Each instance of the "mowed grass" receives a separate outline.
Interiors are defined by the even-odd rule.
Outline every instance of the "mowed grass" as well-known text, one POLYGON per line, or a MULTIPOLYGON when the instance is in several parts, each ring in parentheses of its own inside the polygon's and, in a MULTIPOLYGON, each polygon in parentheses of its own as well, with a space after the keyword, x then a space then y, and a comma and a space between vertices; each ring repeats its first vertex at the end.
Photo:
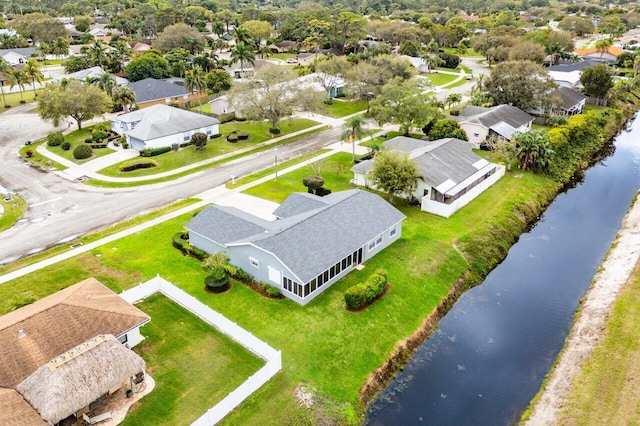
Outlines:
MULTIPOLYGON (((35 101, 35 96, 33 90, 24 90, 22 94, 22 98, 19 92, 11 93, 5 92, 4 96, 6 100, 6 104, 12 107, 21 106, 21 98, 24 99, 24 103, 31 103, 35 101)), ((2 102, 2 98, 0 95, 0 113, 10 110, 10 108, 4 108, 4 104, 2 102)), ((42 89, 37 89, 36 94, 41 90, 42 89)), ((8 88, 3 89, 8 91, 8 88)))
POLYGON ((75 163, 82 164, 97 158, 110 154, 114 152, 112 149, 106 148, 93 149, 93 155, 89 158, 80 160, 74 158, 73 153, 74 148, 84 143, 85 139, 91 138, 91 132, 96 126, 107 127, 109 123, 98 123, 98 124, 87 126, 69 133, 64 136, 65 140, 69 142, 71 146, 69 150, 62 150, 60 146, 54 146, 54 147, 46 145, 46 139, 44 140, 46 149, 49 151, 75 163))
POLYGON ((455 75, 438 73, 428 73, 423 75, 432 82, 434 86, 442 86, 453 82, 459 76, 455 75))
POLYGON ((148 372, 156 382, 154 390, 134 405, 128 413, 123 425, 167 425, 190 424, 203 414, 209 408, 221 400, 264 365, 264 361, 254 356, 240 345, 163 295, 155 294, 136 305, 151 317, 151 322, 142 327, 141 332, 146 339, 133 349, 145 359, 148 372))
MULTIPOLYGON (((271 180, 245 190, 244 193, 261 197, 280 203, 285 199, 293 192, 304 192, 308 189, 302 185, 302 181, 304 177, 311 175, 316 174, 315 170, 310 166, 306 166, 286 174, 279 176, 278 180, 271 180)), ((348 184, 353 175, 349 168, 353 165, 352 161, 352 154, 341 152, 321 160, 322 164, 322 172, 321 174, 325 181, 324 187, 335 192, 354 188, 348 184)))
POLYGON ((640 380, 640 324, 640 262, 636 267, 615 305, 606 328, 606 337, 600 343, 590 358, 586 361, 582 370, 575 381, 574 389, 569 395, 564 408, 561 413, 559 425, 585 425, 594 424, 594 418, 599 425, 640 425, 640 388, 638 384, 640 380))
MULTIPOLYGON (((234 282, 230 291, 216 295, 203 292, 203 283, 206 273, 196 259, 185 257, 171 245, 171 236, 181 230, 193 215, 187 214, 0 286, 0 300, 16 299, 25 293, 37 299, 91 276, 95 277, 117 292, 159 275, 172 282, 283 353, 283 371, 242 405, 223 423, 249 425, 316 424, 307 410, 299 407, 293 396, 294 388, 303 383, 321 397, 330 417, 353 422, 361 422, 358 392, 368 376, 386 360, 399 342, 414 332, 467 268, 467 263, 455 245, 456 241, 484 229, 494 220, 511 215, 513 202, 538 198, 556 185, 545 177, 522 173, 520 178, 509 174, 463 209, 448 219, 432 215, 398 201, 396 205, 407 217, 403 224, 402 235, 396 242, 368 261, 362 271, 353 271, 304 307, 286 299, 274 300, 263 297, 243 285, 234 282), (384 268, 389 272, 390 288, 386 295, 361 313, 352 313, 344 309, 344 291, 367 278, 376 268, 384 268)), ((302 173, 298 177, 282 178, 257 192, 269 199, 282 199, 291 191, 305 190, 301 183, 302 173)), ((323 176, 332 190, 347 188, 351 172, 336 178, 328 160, 323 176)), ((346 167, 352 159, 345 153, 339 159, 346 167)))
MULTIPOLYGON (((115 177, 130 177, 147 176, 169 171, 243 149, 252 147, 276 137, 269 133, 269 122, 239 122, 227 123, 220 125, 221 137, 208 141, 204 150, 198 152, 194 146, 183 147, 176 152, 171 151, 151 158, 159 164, 155 168, 141 169, 130 172, 121 172, 119 169, 122 163, 115 164, 99 171, 100 174, 115 177), (228 142, 225 137, 234 131, 243 131, 249 133, 249 139, 232 143, 228 142)), ((277 135, 279 137, 312 127, 319 123, 311 120, 295 118, 284 120, 280 124, 281 134, 277 135)))
POLYGON ((333 100, 333 103, 330 105, 325 105, 326 111, 326 115, 334 118, 338 118, 350 115, 358 112, 362 112, 366 111, 367 107, 367 101, 351 101, 333 100))
POLYGON ((6 201, 0 196, 0 205, 3 207, 4 211, 2 215, 0 215, 0 232, 1 232, 13 226, 18 219, 22 216, 28 207, 26 202, 20 198, 14 195, 12 201, 6 201))

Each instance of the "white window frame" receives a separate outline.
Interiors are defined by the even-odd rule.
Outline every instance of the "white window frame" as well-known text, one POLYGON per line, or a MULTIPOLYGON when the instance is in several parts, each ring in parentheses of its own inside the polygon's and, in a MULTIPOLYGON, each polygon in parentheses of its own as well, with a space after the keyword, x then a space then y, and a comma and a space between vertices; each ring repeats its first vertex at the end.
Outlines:
POLYGON ((397 234, 397 226, 394 226, 389 232, 389 238, 392 238, 396 236, 397 234))
POLYGON ((260 266, 260 261, 252 257, 249 257, 249 261, 252 267, 259 268, 260 266))

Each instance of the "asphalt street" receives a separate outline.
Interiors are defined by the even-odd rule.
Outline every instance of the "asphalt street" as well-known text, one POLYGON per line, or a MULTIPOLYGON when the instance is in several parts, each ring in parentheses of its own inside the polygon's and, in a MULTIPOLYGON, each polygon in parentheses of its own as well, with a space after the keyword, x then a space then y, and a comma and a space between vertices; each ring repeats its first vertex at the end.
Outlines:
MULTIPOLYGON (((0 234, 0 264, 5 264, 25 256, 68 241, 87 233, 155 209, 180 199, 194 196, 229 181, 231 175, 238 177, 274 165, 275 154, 273 149, 239 159, 214 168, 165 183, 122 189, 111 189, 91 187, 78 182, 70 182, 52 173, 44 172, 28 165, 18 157, 17 150, 28 140, 38 140, 54 129, 50 124, 43 123, 36 114, 13 110, 0 115, 0 185, 11 189, 30 204, 24 217, 13 227, 0 234)), ((321 148, 339 140, 341 128, 335 128, 300 139, 296 142, 278 147, 278 160, 283 161, 321 148)))

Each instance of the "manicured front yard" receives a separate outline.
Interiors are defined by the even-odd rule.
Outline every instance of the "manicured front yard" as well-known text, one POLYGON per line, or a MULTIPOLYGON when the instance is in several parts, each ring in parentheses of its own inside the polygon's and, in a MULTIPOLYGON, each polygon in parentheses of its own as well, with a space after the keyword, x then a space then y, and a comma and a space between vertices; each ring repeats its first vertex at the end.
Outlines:
POLYGON ((93 154, 90 158, 81 160, 75 159, 73 156, 73 149, 79 145, 84 143, 85 139, 91 138, 91 131, 97 126, 102 126, 104 129, 109 123, 99 123, 94 125, 88 126, 78 130, 73 131, 63 137, 66 139, 64 140, 70 142, 71 146, 69 150, 62 150, 60 146, 48 146, 45 144, 47 150, 64 158, 79 164, 87 162, 105 155, 113 153, 114 151, 108 148, 93 149, 93 154))
POLYGON ((264 361, 254 356, 241 346, 163 295, 155 294, 136 305, 151 317, 151 322, 142 327, 141 332, 146 339, 133 349, 145 359, 148 372, 156 382, 156 387, 131 408, 122 425, 166 425, 189 424, 197 419, 209 408, 221 400, 264 365, 264 361))
MULTIPOLYGON (((208 294, 203 291, 204 272, 199 261, 184 256, 171 246, 171 236, 181 230, 192 214, 187 214, 0 286, 0 300, 8 300, 27 293, 34 298, 40 298, 93 275, 117 292, 160 274, 283 353, 283 371, 225 420, 225 424, 259 425, 272 424, 317 424, 322 421, 313 413, 300 407, 293 396, 294 389, 301 384, 308 385, 320 398, 316 408, 324 411, 327 416, 355 423, 360 421, 358 391, 371 372, 381 365, 400 341, 415 331, 468 266, 458 242, 485 230, 493 221, 509 216, 515 202, 546 198, 557 186, 546 177, 521 173, 516 176, 509 174, 467 206, 448 219, 428 214, 399 202, 395 205, 406 215, 400 239, 368 262, 363 270, 352 272, 304 307, 286 299, 279 300, 267 299, 235 281, 230 291, 222 294, 208 294), (385 296, 360 314, 345 311, 343 295, 346 289, 366 278, 377 268, 384 268, 389 272, 390 289, 385 296)), ((300 179, 311 170, 302 170, 299 175, 293 174, 259 187, 252 193, 276 200, 284 199, 290 191, 305 191, 300 179)), ((348 188, 352 173, 338 173, 330 167, 332 162, 340 162, 349 170, 351 155, 342 152, 328 160, 322 173, 327 187, 335 191, 348 188)), ((206 374, 206 370, 196 369, 197 374, 206 374)), ((181 393, 171 390, 170 398, 181 393)), ((187 355, 181 366, 191 361, 187 355)), ((156 363, 164 363, 161 356, 156 363)))
MULTIPOLYGON (((251 147, 276 137, 269 133, 269 122, 264 121, 260 122, 233 122, 220 125, 221 137, 208 141, 204 151, 196 151, 195 146, 187 146, 176 152, 168 152, 151 158, 158 163, 157 167, 129 172, 120 172, 119 168, 122 164, 115 164, 99 171, 102 174, 115 177, 129 177, 146 176, 172 170, 245 148, 251 147), (226 136, 235 131, 243 131, 249 133, 249 139, 233 143, 227 142, 226 136)), ((284 120, 280 124, 281 134, 276 136, 282 136, 317 125, 318 123, 311 120, 295 118, 284 120)))
POLYGON ((351 101, 333 100, 333 103, 330 105, 325 105, 326 111, 326 115, 334 118, 338 118, 346 116, 360 112, 365 112, 367 108, 367 101, 351 101))
POLYGON ((0 232, 1 232, 13 226, 16 221, 22 216, 28 207, 26 202, 17 196, 13 196, 13 201, 4 201, 4 199, 0 197, 0 205, 4 208, 4 213, 0 217, 0 232))
POLYGON ((432 82, 434 86, 442 86, 453 82, 459 76, 455 75, 438 73, 431 73, 429 74, 424 74, 424 77, 428 78, 432 82))
MULTIPOLYGON (((20 92, 12 93, 8 93, 8 87, 5 87, 5 97, 7 105, 14 107, 21 105, 21 100, 23 98, 26 103, 31 103, 35 101, 35 96, 33 90, 24 90, 21 97, 20 92)), ((0 95, 0 113, 8 110, 11 108, 4 108, 4 103, 2 103, 2 98, 0 95)), ((42 89, 37 89, 36 92, 37 93, 42 89)))

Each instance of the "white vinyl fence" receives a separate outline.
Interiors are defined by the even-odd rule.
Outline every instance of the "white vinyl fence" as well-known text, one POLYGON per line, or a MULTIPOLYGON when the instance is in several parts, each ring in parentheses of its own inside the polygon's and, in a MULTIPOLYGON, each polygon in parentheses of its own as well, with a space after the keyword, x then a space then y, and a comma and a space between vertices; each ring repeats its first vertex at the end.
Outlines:
POLYGON ((158 276, 150 280, 120 294, 123 299, 130 303, 141 300, 155 293, 159 292, 197 316, 237 342, 247 349, 266 361, 266 365, 249 378, 220 402, 206 411, 202 416, 192 423, 192 426, 212 426, 221 420, 227 415, 245 399, 267 382, 282 368, 281 352, 273 348, 236 324, 169 282, 158 276))

